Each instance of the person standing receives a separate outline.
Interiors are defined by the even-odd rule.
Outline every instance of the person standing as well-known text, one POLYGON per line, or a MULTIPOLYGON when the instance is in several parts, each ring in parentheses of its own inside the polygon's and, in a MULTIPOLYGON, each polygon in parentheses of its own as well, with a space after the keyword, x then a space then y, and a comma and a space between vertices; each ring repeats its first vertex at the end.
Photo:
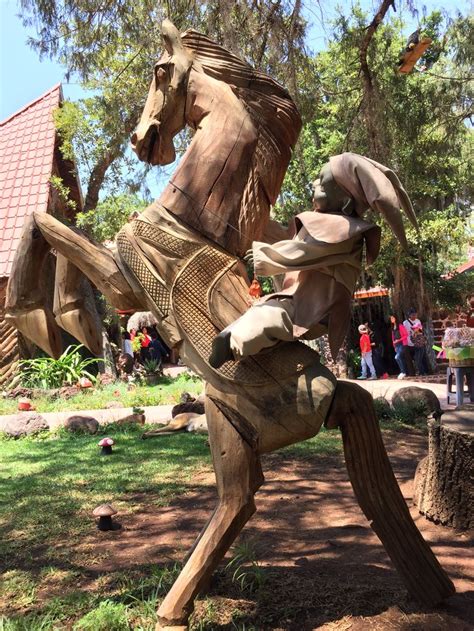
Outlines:
POLYGON ((146 327, 143 327, 140 338, 141 344, 140 355, 142 363, 149 358, 149 347, 151 342, 151 338, 146 327))
POLYGON ((404 355, 404 347, 408 345, 408 341, 409 335, 404 325, 399 323, 397 318, 394 314, 390 316, 392 341, 395 351, 395 359, 399 367, 400 371, 397 379, 402 379, 406 377, 406 369, 404 355))
POLYGON ((422 332, 422 326, 421 322, 418 318, 416 309, 413 308, 409 310, 406 320, 402 323, 408 334, 408 339, 407 344, 409 352, 418 373, 419 374, 423 374, 422 360, 423 358, 423 348, 415 345, 415 336, 417 331, 422 332))
POLYGON ((367 368, 370 372, 369 380, 376 380, 377 378, 376 372, 372 360, 372 346, 375 344, 371 342, 369 332, 365 325, 361 325, 357 328, 360 334, 361 366, 362 374, 357 379, 362 380, 367 379, 367 368))
POLYGON ((123 353, 130 355, 133 358, 134 355, 132 345, 131 336, 129 332, 125 331, 122 336, 123 337, 122 346, 123 353))

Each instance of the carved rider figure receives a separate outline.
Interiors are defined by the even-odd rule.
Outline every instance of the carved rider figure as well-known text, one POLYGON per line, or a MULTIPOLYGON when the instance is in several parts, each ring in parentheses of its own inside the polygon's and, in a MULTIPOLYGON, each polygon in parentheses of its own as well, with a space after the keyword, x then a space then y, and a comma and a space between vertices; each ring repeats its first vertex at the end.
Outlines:
POLYGON ((407 245, 400 210, 401 206, 415 227, 417 222, 410 200, 394 172, 374 161, 353 153, 345 153, 331 158, 321 171, 319 178, 314 182, 313 209, 296 216, 293 228, 294 238, 271 244, 254 241, 252 255, 256 274, 267 276, 285 274, 281 291, 263 298, 215 338, 210 359, 211 366, 218 367, 226 361, 253 355, 281 341, 291 341, 299 338, 314 339, 327 332, 332 356, 336 355, 344 339, 350 320, 350 304, 361 269, 364 244, 367 264, 371 264, 379 254, 381 229, 362 218, 369 208, 382 214, 403 246, 407 245))

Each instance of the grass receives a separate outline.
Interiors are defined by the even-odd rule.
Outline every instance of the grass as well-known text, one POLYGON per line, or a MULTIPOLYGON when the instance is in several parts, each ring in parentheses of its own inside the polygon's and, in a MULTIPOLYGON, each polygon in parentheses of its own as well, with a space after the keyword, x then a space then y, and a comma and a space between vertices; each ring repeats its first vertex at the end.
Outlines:
MULTIPOLYGON (((107 551, 90 543, 97 540, 97 531, 91 514, 94 507, 103 502, 111 502, 118 511, 119 522, 151 505, 158 511, 175 497, 194 488, 193 479, 197 470, 210 469, 210 457, 205 435, 183 434, 167 437, 166 441, 141 440, 142 427, 109 425, 100 429, 100 435, 72 435, 64 430, 18 440, 0 438, 0 613, 0 631, 93 630, 153 630, 157 606, 179 573, 180 566, 165 559, 163 563, 136 567, 128 571, 101 572, 95 569, 107 560, 107 551), (112 435, 116 443, 113 456, 99 457, 98 441, 102 435, 112 435)), ((234 559, 223 572, 226 585, 244 595, 263 588, 266 576, 253 556, 252 548, 241 544, 234 550, 234 559)), ((337 432, 322 431, 317 437, 286 450, 302 458, 339 452, 341 447, 337 432)), ((200 601, 193 631, 214 629, 216 617, 222 618, 213 600, 200 601)), ((240 618, 243 612, 236 610, 228 629, 251 629, 240 618)))
MULTIPOLYGON (((118 511, 118 520, 125 524, 147 506, 157 513, 177 496, 196 488, 195 473, 201 470, 210 470, 209 449, 203 436, 185 433, 159 440, 141 441, 142 427, 109 425, 97 435, 72 435, 62 430, 19 440, 0 438, 0 613, 0 631, 115 631, 153 631, 156 620, 156 609, 180 571, 180 565, 168 559, 123 570, 106 571, 99 568, 107 563, 109 552, 96 543, 107 540, 107 533, 98 534, 91 514, 94 507, 103 502, 111 502, 118 511), (111 435, 116 442, 113 457, 100 457, 97 442, 103 435, 111 435)), ((192 631, 210 631, 217 628, 241 631, 257 629, 250 624, 255 620, 255 606, 272 611, 272 584, 278 580, 267 568, 260 566, 252 546, 244 542, 235 546, 231 561, 218 572, 221 593, 227 595, 200 598, 191 627, 192 631)), ((303 460, 320 456, 331 457, 343 453, 340 432, 322 429, 316 437, 282 450, 282 456, 303 460)), ((123 405, 147 405, 142 397, 154 390, 177 401, 183 389, 200 388, 200 384, 181 378, 154 388, 138 389, 131 393, 136 398, 123 405)), ((98 396, 113 398, 110 392, 115 385, 99 392, 80 395, 89 402, 98 396)), ((386 422, 382 425, 388 429, 407 429, 399 422, 386 422)), ((119 385, 123 397, 130 394, 119 385)))
MULTIPOLYGON (((187 373, 183 373, 176 378, 162 377, 159 384, 155 386, 146 385, 129 388, 128 384, 120 382, 113 384, 84 391, 68 399, 48 396, 41 396, 33 398, 33 403, 38 413, 49 412, 100 409, 105 408, 109 402, 119 403, 124 407, 139 407, 178 403, 181 392, 186 391, 194 395, 200 394, 203 389, 202 381, 198 378, 192 376, 187 373)), ((0 415, 12 414, 17 412, 17 401, 13 399, 0 398, 0 415)))

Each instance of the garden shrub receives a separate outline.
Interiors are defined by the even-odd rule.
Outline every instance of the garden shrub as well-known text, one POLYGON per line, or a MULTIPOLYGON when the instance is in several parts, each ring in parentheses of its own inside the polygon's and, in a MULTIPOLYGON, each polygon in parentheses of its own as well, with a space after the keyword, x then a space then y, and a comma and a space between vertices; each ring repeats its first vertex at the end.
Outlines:
POLYGON ((87 377, 93 381, 96 379, 87 369, 98 364, 103 359, 93 358, 83 358, 79 352, 83 345, 78 345, 74 346, 69 346, 59 358, 55 359, 46 356, 25 360, 21 360, 19 363, 20 372, 19 377, 21 385, 25 387, 48 389, 58 388, 64 385, 69 385, 76 384, 81 377, 87 377))

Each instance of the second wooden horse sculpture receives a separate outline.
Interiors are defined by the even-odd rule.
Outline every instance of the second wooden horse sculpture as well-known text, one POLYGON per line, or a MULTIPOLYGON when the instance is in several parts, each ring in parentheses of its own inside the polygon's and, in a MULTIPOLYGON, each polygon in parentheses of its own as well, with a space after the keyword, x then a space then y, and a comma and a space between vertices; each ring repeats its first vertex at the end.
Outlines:
POLYGON ((7 313, 18 329, 54 357, 61 352, 59 327, 64 328, 98 354, 102 341, 83 303, 78 280, 83 272, 116 308, 150 309, 160 322, 160 332, 169 345, 179 345, 182 359, 207 381, 206 411, 219 500, 214 512, 198 538, 179 577, 159 608, 157 629, 186 629, 195 598, 255 510, 254 494, 264 481, 260 463, 260 455, 316 435, 323 423, 329 428, 341 427, 349 476, 361 507, 404 580, 410 594, 429 606, 451 595, 454 588, 412 520, 394 476, 384 448, 370 395, 356 385, 338 382, 313 350, 298 342, 286 343, 238 362, 227 361, 217 370, 208 363, 213 338, 248 309, 248 281, 240 258, 253 241, 269 238, 269 209, 276 199, 301 125, 299 114, 286 90, 203 35, 190 30, 182 35, 167 21, 162 27, 166 51, 155 67, 146 106, 132 142, 139 157, 155 165, 174 161, 173 137, 187 124, 195 131, 194 138, 161 197, 118 234, 116 251, 108 250, 47 215, 35 212, 25 229, 13 268, 8 293, 7 313), (42 262, 51 248, 57 252, 56 289, 52 311, 39 281, 42 262))

